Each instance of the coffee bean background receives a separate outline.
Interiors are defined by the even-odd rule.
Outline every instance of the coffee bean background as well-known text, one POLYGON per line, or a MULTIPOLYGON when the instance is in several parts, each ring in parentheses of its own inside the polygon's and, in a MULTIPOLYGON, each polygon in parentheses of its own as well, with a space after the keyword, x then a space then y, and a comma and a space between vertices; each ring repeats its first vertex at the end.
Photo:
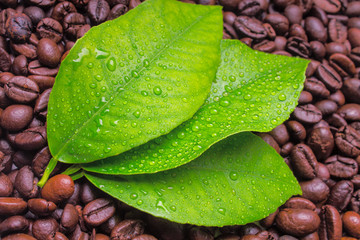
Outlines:
POLYGON ((276 211, 257 223, 219 228, 211 228, 173 223, 141 212, 99 191, 83 178, 74 182, 67 175, 58 174, 67 166, 59 165, 46 185, 41 190, 37 185, 51 157, 47 144, 46 127, 47 103, 60 64, 77 39, 83 36, 91 27, 124 14, 140 4, 140 0, 0 0, 0 239, 41 240, 105 240, 109 239, 128 240, 294 240, 354 240, 360 237, 360 1, 340 0, 183 0, 188 3, 210 5, 223 5, 224 27, 223 39, 239 39, 254 49, 275 54, 306 58, 311 60, 306 73, 306 81, 297 106, 289 120, 269 132, 258 134, 281 155, 299 181, 303 192, 303 196, 294 196, 276 211))

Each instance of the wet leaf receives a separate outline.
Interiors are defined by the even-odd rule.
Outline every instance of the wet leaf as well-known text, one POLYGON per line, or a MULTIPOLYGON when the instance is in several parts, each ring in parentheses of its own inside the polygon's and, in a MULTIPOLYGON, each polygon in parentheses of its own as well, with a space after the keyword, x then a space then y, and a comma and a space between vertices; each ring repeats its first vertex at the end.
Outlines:
POLYGON ((89 172, 84 175, 97 187, 116 198, 132 206, 156 216, 168 219, 175 222, 209 226, 240 225, 261 219, 273 212, 289 198, 293 195, 301 194, 301 189, 292 173, 282 158, 268 145, 258 137, 248 132, 244 132, 230 137, 216 144, 194 161, 178 168, 153 174, 146 174, 126 176, 119 176, 103 175, 89 172))
POLYGON ((304 59, 273 55, 255 51, 236 40, 223 40, 221 45, 222 53, 222 59, 215 81, 212 86, 211 93, 207 100, 194 117, 181 125, 168 134, 120 155, 91 163, 83 166, 86 170, 106 174, 128 174, 151 173, 173 168, 189 162, 199 156, 213 144, 233 134, 244 131, 255 131, 264 132, 269 131, 287 119, 297 104, 297 100, 303 87, 303 83, 305 79, 305 72, 308 62, 304 59))
POLYGON ((222 35, 222 15, 220 6, 204 6, 181 3, 173 0, 149 0, 115 20, 107 22, 91 29, 84 37, 77 42, 61 65, 50 97, 48 117, 48 138, 50 150, 55 159, 67 163, 84 163, 115 155, 130 149, 168 132, 191 117, 204 102, 209 92, 220 58, 220 42, 222 35))

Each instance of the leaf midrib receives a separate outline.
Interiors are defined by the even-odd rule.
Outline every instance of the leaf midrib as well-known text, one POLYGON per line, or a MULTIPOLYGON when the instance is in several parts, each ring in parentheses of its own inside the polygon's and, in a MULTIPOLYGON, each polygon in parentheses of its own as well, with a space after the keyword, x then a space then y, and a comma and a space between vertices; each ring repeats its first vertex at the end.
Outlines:
MULTIPOLYGON (((180 37, 184 35, 193 27, 203 19, 207 17, 213 12, 217 9, 212 9, 205 14, 196 18, 194 22, 187 27, 186 27, 184 31, 180 30, 177 33, 170 42, 164 44, 162 49, 158 49, 160 50, 151 58, 149 58, 149 67, 154 61, 158 60, 157 57, 172 46, 173 43, 177 41, 180 37)), ((58 153, 53 156, 54 159, 59 160, 58 158, 65 149, 70 142, 74 139, 89 122, 93 120, 95 116, 98 116, 101 111, 107 106, 114 101, 116 96, 117 96, 124 91, 115 91, 115 94, 109 97, 113 97, 96 111, 95 112, 91 117, 86 120, 62 146, 59 150, 58 153)), ((133 82, 133 80, 137 78, 131 76, 130 79, 122 88, 123 89, 133 82)), ((139 73, 143 72, 146 67, 142 65, 140 68, 139 73)), ((163 133, 167 135, 168 132, 163 133)), ((135 52, 137 53, 136 49, 135 52)), ((138 66, 142 64, 137 65, 138 66)))

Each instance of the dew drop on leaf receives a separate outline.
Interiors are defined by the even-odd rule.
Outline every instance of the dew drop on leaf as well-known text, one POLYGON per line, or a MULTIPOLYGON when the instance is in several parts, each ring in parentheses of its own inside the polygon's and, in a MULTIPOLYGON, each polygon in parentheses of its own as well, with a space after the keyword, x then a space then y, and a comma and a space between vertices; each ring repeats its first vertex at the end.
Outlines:
POLYGON ((112 58, 109 58, 106 64, 107 69, 112 72, 116 70, 116 62, 115 58, 111 57, 112 58))
POLYGON ((155 86, 153 89, 154 94, 156 95, 160 95, 162 93, 162 89, 158 86, 155 86))

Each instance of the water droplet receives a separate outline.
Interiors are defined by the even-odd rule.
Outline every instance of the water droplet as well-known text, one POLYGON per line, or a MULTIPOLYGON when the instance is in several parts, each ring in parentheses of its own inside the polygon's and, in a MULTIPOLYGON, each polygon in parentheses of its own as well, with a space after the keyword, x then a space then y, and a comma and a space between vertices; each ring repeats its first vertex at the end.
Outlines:
POLYGON ((97 84, 95 83, 93 83, 89 85, 90 88, 95 89, 97 86, 97 84))
POLYGON ((116 61, 114 57, 112 57, 107 61, 106 65, 109 71, 115 71, 116 67, 116 61))
POLYGON ((245 100, 249 100, 253 97, 249 94, 246 94, 244 97, 245 100))
POLYGON ((199 126, 195 125, 194 125, 193 124, 192 129, 194 132, 200 131, 198 130, 200 129, 199 126))
POLYGON ((133 116, 136 116, 134 117, 139 118, 141 114, 140 111, 135 111, 134 113, 133 111, 133 116))
POLYGON ((229 175, 230 179, 234 181, 238 180, 239 175, 238 177, 238 175, 239 174, 233 171, 231 171, 229 175))
POLYGON ((106 147, 105 149, 104 147, 104 152, 107 153, 108 153, 112 150, 111 147, 106 147))
POLYGON ((226 107, 230 105, 230 102, 226 100, 221 100, 219 104, 224 107, 226 107))
POLYGON ((185 138, 185 133, 181 132, 177 134, 177 136, 180 140, 181 139, 185 138))
POLYGON ((133 194, 130 194, 130 198, 134 200, 135 199, 139 196, 135 193, 131 193, 133 194))
POLYGON ((92 69, 94 65, 94 64, 90 62, 91 63, 88 63, 87 67, 90 69, 92 69))
POLYGON ((143 62, 144 67, 148 67, 150 64, 149 60, 147 59, 146 58, 143 62))
POLYGON ((144 96, 148 96, 148 92, 146 91, 141 91, 141 94, 144 96))
POLYGON ((224 208, 220 208, 218 209, 218 213, 219 213, 223 215, 225 215, 225 211, 226 212, 224 208))
POLYGON ((287 97, 286 96, 285 94, 280 94, 278 97, 279 100, 281 101, 285 101, 287 97))
POLYGON ((99 75, 95 75, 94 77, 96 81, 97 80, 99 83, 102 79, 102 76, 98 74, 99 75))
POLYGON ((162 93, 162 89, 158 86, 155 86, 153 89, 154 94, 156 95, 160 95, 162 93))
POLYGON ((139 206, 143 204, 143 201, 142 200, 138 200, 137 202, 137 206, 138 204, 139 206))
POLYGON ((140 76, 140 75, 137 71, 133 70, 132 72, 131 70, 131 76, 135 78, 139 78, 140 76))

